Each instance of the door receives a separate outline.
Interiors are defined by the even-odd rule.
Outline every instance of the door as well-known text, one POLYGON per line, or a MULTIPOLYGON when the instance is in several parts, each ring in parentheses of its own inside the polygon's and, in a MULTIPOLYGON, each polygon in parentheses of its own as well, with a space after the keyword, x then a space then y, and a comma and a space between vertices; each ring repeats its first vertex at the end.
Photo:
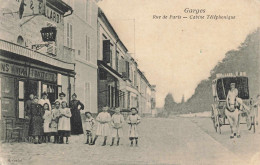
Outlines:
POLYGON ((29 96, 30 94, 34 94, 32 95, 37 96, 38 94, 38 83, 37 81, 29 80, 28 79, 27 83, 24 84, 24 89, 25 89, 24 93, 25 92, 24 96, 25 100, 26 101, 30 99, 29 96))
POLYGON ((57 91, 58 93, 57 85, 45 83, 43 81, 42 86, 42 93, 45 92, 48 94, 48 98, 50 102, 51 103, 55 102, 55 101, 58 97, 57 98, 58 94, 57 91))

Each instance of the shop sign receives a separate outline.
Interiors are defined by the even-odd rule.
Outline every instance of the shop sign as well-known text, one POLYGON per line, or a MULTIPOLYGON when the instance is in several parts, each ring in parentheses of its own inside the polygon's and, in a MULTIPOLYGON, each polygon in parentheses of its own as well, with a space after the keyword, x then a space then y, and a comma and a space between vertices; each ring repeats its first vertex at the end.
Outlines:
POLYGON ((46 71, 43 71, 38 69, 30 68, 30 78, 33 78, 47 81, 54 82, 56 83, 57 81, 57 74, 46 71))
POLYGON ((0 62, 1 68, 1 73, 6 73, 19 76, 26 77, 28 76, 28 71, 26 67, 21 66, 13 64, 6 63, 4 62, 0 62))
POLYGON ((58 24, 61 23, 62 23, 62 17, 60 13, 59 15, 59 13, 54 11, 54 10, 47 6, 45 8, 45 16, 49 19, 58 24))
POLYGON ((49 41, 55 41, 56 37, 56 33, 57 33, 56 27, 43 27, 41 31, 40 30, 42 37, 42 39, 44 42, 49 41))
POLYGON ((14 64, 7 63, 0 61, 0 65, 1 69, 0 72, 22 77, 27 77, 29 76, 29 78, 43 80, 43 81, 47 81, 56 83, 57 81, 57 74, 55 73, 50 72, 37 69, 33 68, 30 68, 30 74, 29 74, 28 67, 21 66, 14 64))

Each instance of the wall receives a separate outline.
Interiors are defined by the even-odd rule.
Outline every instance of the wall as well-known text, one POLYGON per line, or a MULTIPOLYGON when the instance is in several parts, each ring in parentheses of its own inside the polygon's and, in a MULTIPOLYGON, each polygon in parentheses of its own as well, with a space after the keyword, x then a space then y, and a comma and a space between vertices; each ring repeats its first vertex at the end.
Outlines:
MULTIPOLYGON (((97 23, 97 5, 95 1, 89 0, 89 5, 86 4, 86 0, 78 0, 72 1, 66 0, 64 1, 71 5, 74 11, 73 15, 69 17, 64 19, 65 25, 64 36, 67 36, 67 27, 68 23, 72 25, 72 47, 75 51, 75 64, 76 62, 75 70, 76 74, 75 85, 75 92, 78 96, 78 98, 85 106, 85 111, 90 111, 93 113, 97 113, 98 102, 97 101, 97 67, 97 23), (90 98, 86 97, 85 88, 86 88, 85 83, 90 83, 90 98), (87 36, 90 40, 90 58, 87 58, 87 36), (85 104, 90 103, 90 106, 85 104), (91 17, 87 17, 88 14, 91 17)), ((64 45, 69 46, 66 40, 64 40, 64 45)))
MULTIPOLYGON (((30 9, 30 5, 25 6, 24 14, 22 20, 17 13, 9 14, 5 14, 8 13, 18 11, 20 5, 20 1, 14 0, 4 1, 0 1, 1 5, 0 16, 0 37, 1 39, 15 43, 17 43, 18 36, 22 36, 25 42, 23 45, 31 49, 33 44, 41 44, 43 43, 40 31, 42 27, 47 27, 47 23, 57 27, 57 35, 56 39, 57 47, 57 54, 55 58, 67 61, 63 57, 63 32, 64 26, 63 17, 61 17, 61 22, 57 23, 43 15, 32 16, 32 10, 30 9)), ((47 47, 43 47, 43 48, 37 51, 47 54, 47 47)), ((38 0, 33 0, 34 4, 34 9, 37 9, 38 0)), ((34 10, 35 13, 38 13, 38 11, 34 10)))

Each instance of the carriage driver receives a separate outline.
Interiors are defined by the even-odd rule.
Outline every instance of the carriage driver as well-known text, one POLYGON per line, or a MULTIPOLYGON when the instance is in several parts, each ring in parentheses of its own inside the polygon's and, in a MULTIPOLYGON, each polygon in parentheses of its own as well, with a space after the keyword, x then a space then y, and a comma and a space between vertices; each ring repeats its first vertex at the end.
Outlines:
POLYGON ((227 106, 228 110, 233 111, 237 108, 239 108, 238 106, 238 102, 242 101, 241 99, 237 97, 238 95, 238 91, 236 87, 235 89, 235 83, 231 83, 230 85, 231 89, 228 92, 227 99, 226 97, 227 106))
POLYGON ((238 91, 236 87, 235 89, 235 83, 232 83, 230 84, 231 88, 229 91, 226 99, 227 107, 225 110, 225 113, 230 124, 231 131, 231 135, 230 138, 234 138, 234 136, 237 136, 237 138, 240 138, 240 132, 239 125, 240 123, 239 118, 239 114, 243 111, 242 107, 243 107, 247 110, 249 109, 243 102, 241 98, 238 98, 238 91))

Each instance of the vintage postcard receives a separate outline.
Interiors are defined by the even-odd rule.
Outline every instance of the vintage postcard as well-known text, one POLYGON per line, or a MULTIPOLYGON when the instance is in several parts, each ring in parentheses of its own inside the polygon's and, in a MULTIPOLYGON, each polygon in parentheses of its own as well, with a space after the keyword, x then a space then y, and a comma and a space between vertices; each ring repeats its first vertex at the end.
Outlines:
POLYGON ((122 165, 135 164, 212 165, 260 165, 260 0, 0 0, 0 165, 45 165, 118 164, 122 165))

